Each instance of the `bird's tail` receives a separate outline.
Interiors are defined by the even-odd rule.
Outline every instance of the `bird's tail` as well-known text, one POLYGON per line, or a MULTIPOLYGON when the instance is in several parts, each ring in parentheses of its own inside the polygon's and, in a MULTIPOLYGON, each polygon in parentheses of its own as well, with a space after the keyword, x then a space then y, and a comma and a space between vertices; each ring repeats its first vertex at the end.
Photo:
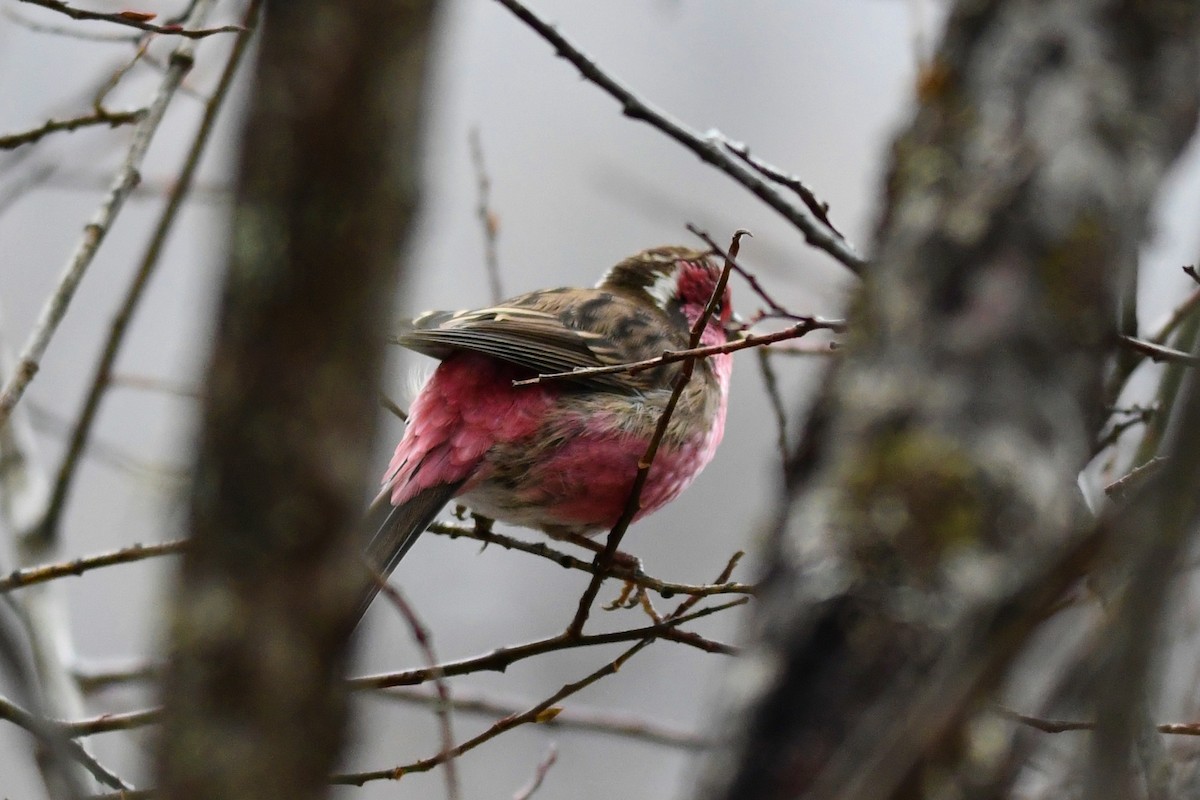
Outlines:
POLYGON ((386 493, 382 493, 370 506, 364 525, 368 535, 364 551, 367 564, 374 573, 368 580, 361 597, 357 617, 361 618, 380 589, 375 575, 387 578, 415 542, 459 488, 459 483, 433 486, 422 491, 399 506, 392 506, 386 493))

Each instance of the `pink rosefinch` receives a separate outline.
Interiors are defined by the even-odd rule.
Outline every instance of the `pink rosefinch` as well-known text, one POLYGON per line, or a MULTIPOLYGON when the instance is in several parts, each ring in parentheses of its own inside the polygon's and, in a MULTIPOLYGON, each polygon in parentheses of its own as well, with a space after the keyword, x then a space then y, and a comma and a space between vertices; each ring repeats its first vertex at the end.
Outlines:
MULTIPOLYGON (((573 540, 611 528, 625 509, 637 469, 669 398, 680 364, 515 387, 512 381, 544 373, 633 362, 688 347, 690 332, 713 293, 721 271, 705 253, 681 247, 657 247, 632 256, 610 269, 594 289, 562 288, 527 293, 490 308, 464 312, 430 312, 417 319, 395 339, 399 344, 442 361, 411 404, 408 425, 382 480, 383 489, 372 505, 372 519, 383 518, 367 547, 368 564, 386 577, 449 499, 457 497, 477 514, 573 540)), ((732 356, 723 353, 697 363, 666 430, 640 498, 639 518, 677 498, 711 459, 723 435, 732 356)), ((731 312, 728 287, 701 337, 701 345, 725 343, 731 312)), ((375 594, 374 585, 364 599, 363 609, 375 594)))

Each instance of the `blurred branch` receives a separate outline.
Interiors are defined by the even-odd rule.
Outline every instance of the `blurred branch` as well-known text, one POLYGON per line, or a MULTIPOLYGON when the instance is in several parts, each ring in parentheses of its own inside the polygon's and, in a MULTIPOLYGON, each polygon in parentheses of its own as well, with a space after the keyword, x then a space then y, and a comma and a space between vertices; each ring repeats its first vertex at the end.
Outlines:
MULTIPOLYGON (((8 721, 44 740, 49 735, 61 735, 63 726, 43 720, 16 705, 6 698, 0 695, 0 718, 8 721)), ((119 790, 128 790, 133 788, 101 764, 77 743, 67 740, 57 745, 64 749, 69 758, 76 762, 102 785, 119 790)))
POLYGON ((557 747, 551 743, 544 758, 539 763, 531 780, 513 795, 513 800, 528 800, 541 786, 550 769, 557 762, 557 747))
POLYGON ((777 376, 769 356, 770 350, 766 348, 757 350, 759 369, 774 419, 776 428, 776 442, 782 462, 785 466, 788 459, 787 415, 779 389, 777 376))
MULTIPOLYGON (((432 633, 421 620, 412 606, 398 589, 388 583, 382 575, 375 575, 376 580, 382 593, 401 614, 410 630, 414 641, 422 653, 426 668, 430 670, 436 697, 433 707, 438 720, 441 734, 443 754, 449 754, 454 747, 452 712, 454 704, 446 676, 438 668, 438 659, 432 641, 432 633)), ((447 800, 459 800, 460 794, 458 772, 454 758, 448 756, 444 762, 444 770, 447 794, 447 800)))
POLYGON ((1119 337, 1123 344, 1144 355, 1154 362, 1168 362, 1192 366, 1200 364, 1200 357, 1163 345, 1129 336, 1123 335, 1119 337))
POLYGON ((497 247, 499 228, 498 218, 490 206, 490 196, 491 182, 486 167, 479 128, 472 128, 469 134, 469 140, 472 162, 476 173, 478 201, 476 211, 484 237, 484 252, 486 269, 493 303, 499 303, 503 298, 497 247))
MULTIPOLYGON (((0 426, 7 420, 37 372, 41 360, 69 307, 75 291, 128 197, 140 179, 140 169, 150 144, 176 91, 193 64, 194 40, 182 41, 171 55, 169 68, 165 74, 145 115, 135 128, 132 141, 123 162, 112 181, 106 197, 89 222, 60 276, 56 287, 42 308, 34 327, 20 353, 17 364, 0 389, 0 426)), ((193 7, 187 24, 200 25, 205 20, 214 0, 198 0, 193 7)))
POLYGON ((93 556, 76 558, 70 561, 32 566, 14 570, 6 576, 0 577, 0 593, 51 581, 60 578, 80 575, 91 570, 121 564, 131 563, 158 556, 183 552, 188 543, 185 539, 148 545, 136 544, 110 552, 93 556))
MULTIPOLYGON (((1137 367, 1156 353, 1155 346, 1166 346, 1171 338, 1200 310, 1200 289, 1196 289, 1171 311, 1166 318, 1146 340, 1150 347, 1143 348, 1127 342, 1118 357, 1113 373, 1106 381, 1106 395, 1114 404, 1137 367), (1131 358, 1124 357, 1127 353, 1136 356, 1131 358)), ((1183 267, 1184 273, 1188 271, 1189 267, 1183 267)), ((1172 360, 1168 357, 1164 360, 1172 360)))
POLYGON ((244 32, 242 28, 232 25, 209 28, 195 27, 203 24, 203 19, 194 16, 187 21, 186 26, 177 24, 157 25, 150 22, 157 14, 132 11, 122 11, 109 13, 90 11, 76 8, 60 0, 18 0, 21 2, 55 11, 76 20, 108 22, 153 33, 181 36, 190 39, 199 39, 219 33, 231 32, 236 33, 244 32))
MULTIPOLYGON (((1103 521, 1112 531, 1103 561, 1114 574, 1105 577, 1117 587, 1112 593, 1112 608, 1098 651, 1091 659, 1099 673, 1095 688, 1096 729, 1086 770, 1085 797, 1118 799, 1131 773, 1130 745, 1138 742, 1150 726, 1148 695, 1164 635, 1163 621, 1175 572, 1195 537, 1200 519, 1200 446, 1200 371, 1191 370, 1185 378, 1179 394, 1179 408, 1152 473, 1138 485, 1127 490, 1127 502, 1110 511, 1103 521)), ((1160 771, 1152 762, 1146 770, 1150 775, 1160 771)))
POLYGON ((134 44, 142 34, 94 33, 90 31, 76 30, 82 26, 62 25, 44 25, 17 13, 11 8, 5 7, 2 11, 4 17, 27 30, 33 32, 77 39, 82 41, 103 42, 126 44, 134 44))
MULTIPOLYGON (((1046 0, 1035 5, 986 0, 956 3, 937 54, 923 73, 911 123, 894 142, 874 263, 852 304, 849 341, 824 382, 809 429, 793 456, 753 624, 756 638, 730 680, 725 726, 730 747, 713 749, 698 796, 707 800, 803 797, 807 800, 1005 796, 1013 770, 1011 738, 974 721, 1049 610, 1090 564, 1113 531, 1092 526, 1076 485, 1102 424, 1104 367, 1116 338, 1116 293, 1147 228, 1146 213, 1166 171, 1195 132, 1200 64, 1200 6, 1157 0, 1131 4, 1046 0), (1082 98, 1065 115, 1063 97, 1082 98)), ((1142 692, 1115 680, 1103 694, 1114 705, 1142 692)), ((1124 751, 1106 750, 1111 770, 1124 769, 1131 741, 1124 738, 1124 751)), ((1121 792, 1129 784, 1113 778, 1107 790, 1121 792)))
POLYGON ((135 313, 156 270, 167 241, 175 225, 222 107, 256 28, 262 0, 251 0, 215 89, 205 105, 201 119, 139 264, 128 286, 124 297, 110 324, 109 333, 95 367, 54 482, 42 523, 43 535, 53 539, 56 535, 76 472, 99 411, 104 393, 109 388, 115 363, 135 313))
MULTIPOLYGON (((604 734, 651 744, 687 750, 700 750, 711 746, 711 739, 635 713, 572 705, 551 719, 541 723, 548 728, 604 734)), ((64 732, 71 737, 88 736, 110 732, 129 730, 160 723, 162 709, 152 708, 122 713, 108 713, 92 718, 60 723, 64 732)), ((500 718, 518 713, 530 704, 466 689, 457 689, 448 700, 455 713, 500 718)), ((378 696, 397 703, 409 705, 435 706, 444 702, 441 693, 415 687, 393 687, 376 691, 378 696)), ((1196 734, 1200 736, 1200 724, 1192 724, 1196 734)))
POLYGON ((344 741, 347 666, 361 577, 360 531, 362 488, 368 484, 367 459, 376 421, 379 374, 399 252, 406 241, 419 200, 419 148, 434 0, 291 0, 268 8, 244 127, 231 244, 207 376, 190 510, 190 540, 171 601, 168 665, 163 683, 164 715, 157 756, 157 796, 163 800, 238 798, 301 800, 323 797, 344 741))
MULTIPOLYGON (((583 731, 627 738, 646 743, 689 750, 701 750, 711 745, 711 740, 699 734, 689 732, 637 714, 598 708, 587 708, 571 704, 554 717, 541 723, 548 728, 560 728, 566 731, 583 731)), ((494 697, 484 693, 457 689, 452 700, 456 712, 497 717, 503 717, 518 713, 529 704, 513 700, 494 697)), ((437 696, 423 689, 404 687, 393 687, 379 692, 380 696, 400 703, 428 705, 439 701, 437 696)))
POLYGON ((101 125, 107 125, 112 128, 138 122, 146 115, 147 109, 139 109, 131 111, 112 112, 99 108, 89 114, 62 120, 48 120, 42 125, 34 129, 14 134, 0 135, 0 150, 9 150, 38 141, 46 136, 57 132, 72 131, 82 128, 101 125))
POLYGON ((575 66, 583 77, 602 89, 621 104, 623 113, 630 118, 646 122, 682 145, 700 158, 731 177, 788 220, 802 233, 809 244, 827 253, 857 274, 862 272, 867 262, 841 235, 804 204, 795 205, 751 168, 747 168, 739 157, 730 155, 725 146, 729 140, 718 132, 702 135, 646 101, 609 74, 550 25, 517 0, 496 0, 553 46, 557 54, 575 66))

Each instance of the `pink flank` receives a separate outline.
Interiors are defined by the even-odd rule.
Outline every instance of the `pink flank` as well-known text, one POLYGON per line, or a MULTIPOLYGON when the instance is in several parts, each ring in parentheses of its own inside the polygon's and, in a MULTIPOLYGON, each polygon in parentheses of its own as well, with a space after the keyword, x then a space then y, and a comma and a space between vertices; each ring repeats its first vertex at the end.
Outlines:
MULTIPOLYGON (((565 527, 608 529, 616 523, 628 500, 640 459, 645 455, 649 440, 620 432, 619 422, 593 416, 582 434, 568 439, 533 470, 519 491, 520 499, 530 505, 544 507, 546 517, 565 527)), ((651 467, 640 498, 640 508, 634 518, 639 519, 671 502, 685 490, 713 457, 722 438, 727 408, 727 388, 731 373, 732 356, 723 354, 709 359, 722 389, 716 415, 711 425, 694 431, 692 436, 675 445, 662 444, 651 467)))
POLYGON ((506 364, 481 355, 463 354, 448 359, 439 365, 412 405, 407 429, 391 460, 383 484, 391 489, 391 505, 400 505, 431 486, 466 481, 477 468, 489 448, 496 444, 524 439, 538 430, 556 394, 552 388, 540 386, 513 388, 511 382, 524 374, 506 364))

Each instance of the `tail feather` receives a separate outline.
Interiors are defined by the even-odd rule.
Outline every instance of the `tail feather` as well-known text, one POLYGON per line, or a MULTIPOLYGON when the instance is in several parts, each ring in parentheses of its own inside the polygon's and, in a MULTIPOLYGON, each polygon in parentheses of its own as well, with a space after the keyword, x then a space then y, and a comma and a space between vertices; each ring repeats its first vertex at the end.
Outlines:
MULTIPOLYGON (((368 512, 364 528, 370 532, 364 551, 368 565, 378 575, 387 578, 419 537, 460 487, 461 482, 434 486, 420 492, 399 506, 391 506, 385 493, 375 500, 368 512)), ((375 577, 371 576, 363 592, 358 613, 360 619, 380 589, 375 577)))

